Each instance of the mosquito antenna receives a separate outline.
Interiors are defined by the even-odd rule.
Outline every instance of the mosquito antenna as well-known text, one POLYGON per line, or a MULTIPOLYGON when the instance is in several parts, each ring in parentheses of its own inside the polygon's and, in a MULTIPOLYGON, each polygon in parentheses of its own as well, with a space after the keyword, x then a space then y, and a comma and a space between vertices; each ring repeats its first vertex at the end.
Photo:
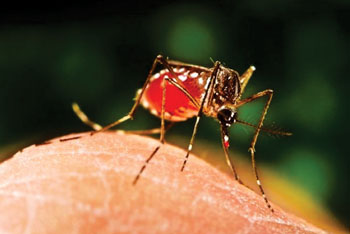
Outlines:
MULTIPOLYGON (((261 127, 260 130, 264 131, 271 134, 286 136, 291 136, 292 134, 293 133, 281 131, 277 130, 269 129, 261 127)), ((252 127, 256 129, 258 129, 258 126, 255 125, 241 120, 236 119, 237 124, 238 123, 252 127)))
POLYGON ((215 62, 213 58, 211 57, 209 57, 210 61, 214 64, 215 64, 215 62))

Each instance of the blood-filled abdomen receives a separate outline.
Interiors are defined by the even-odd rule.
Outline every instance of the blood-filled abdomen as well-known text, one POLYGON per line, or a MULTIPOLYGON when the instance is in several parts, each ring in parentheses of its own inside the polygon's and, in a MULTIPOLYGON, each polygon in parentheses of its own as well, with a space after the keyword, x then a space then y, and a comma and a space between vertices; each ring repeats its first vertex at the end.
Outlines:
MULTIPOLYGON (((182 121, 195 116, 198 114, 199 109, 182 90, 165 80, 166 89, 165 92, 165 108, 164 119, 171 121, 182 121)), ((162 99, 163 91, 162 84, 165 77, 174 78, 168 70, 164 69, 152 76, 145 90, 140 103, 154 115, 161 117, 162 99)), ((186 90, 196 100, 199 105, 204 94, 204 87, 210 74, 209 72, 198 70, 182 68, 174 68, 174 72, 178 78, 177 83, 186 90)))

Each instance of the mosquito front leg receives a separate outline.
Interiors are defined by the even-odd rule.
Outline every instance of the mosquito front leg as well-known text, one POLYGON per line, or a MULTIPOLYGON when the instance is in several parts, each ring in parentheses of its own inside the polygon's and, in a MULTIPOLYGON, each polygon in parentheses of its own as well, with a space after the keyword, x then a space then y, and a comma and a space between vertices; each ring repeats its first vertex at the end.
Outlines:
POLYGON ((269 209, 273 212, 275 212, 274 211, 269 202, 266 196, 263 188, 260 181, 255 161, 255 147, 257 140, 258 136, 263 125, 263 122, 272 99, 273 95, 273 90, 268 89, 258 93, 246 99, 242 100, 237 103, 237 107, 238 107, 245 104, 262 97, 267 96, 268 96, 268 98, 265 104, 264 109, 260 118, 260 120, 250 146, 249 151, 251 154, 252 165, 256 179, 258 185, 261 193, 269 209))

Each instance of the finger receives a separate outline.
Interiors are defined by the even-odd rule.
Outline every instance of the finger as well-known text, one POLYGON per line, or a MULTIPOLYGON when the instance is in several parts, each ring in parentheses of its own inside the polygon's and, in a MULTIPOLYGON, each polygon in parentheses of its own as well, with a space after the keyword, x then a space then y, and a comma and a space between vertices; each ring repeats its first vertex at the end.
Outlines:
POLYGON ((241 185, 230 177, 192 155, 185 171, 179 172, 186 151, 167 144, 163 145, 146 168, 136 186, 132 185, 133 180, 149 155, 160 143, 150 138, 133 135, 125 135, 118 133, 101 133, 93 135, 83 133, 53 140, 41 145, 31 146, 18 153, 11 159, 0 165, 0 233, 114 233, 118 232, 129 233, 258 233, 323 233, 319 229, 298 218, 283 211, 274 205, 275 213, 268 210, 261 196, 241 185))

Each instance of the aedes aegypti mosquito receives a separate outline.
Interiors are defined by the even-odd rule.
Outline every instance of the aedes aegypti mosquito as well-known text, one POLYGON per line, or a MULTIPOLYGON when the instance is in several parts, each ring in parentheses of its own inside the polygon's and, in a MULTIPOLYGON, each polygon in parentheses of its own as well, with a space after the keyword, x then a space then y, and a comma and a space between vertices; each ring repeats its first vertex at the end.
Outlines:
POLYGON ((249 148, 254 174, 261 193, 269 209, 274 212, 266 196, 260 180, 255 162, 255 147, 259 134, 261 130, 267 131, 274 134, 285 135, 291 135, 291 133, 271 130, 262 128, 264 119, 272 99, 273 94, 273 90, 269 89, 259 92, 245 99, 240 99, 255 69, 252 65, 241 76, 234 70, 226 67, 217 61, 212 68, 189 64, 164 58, 162 55, 158 55, 154 61, 147 78, 142 88, 137 91, 134 104, 127 115, 112 123, 102 128, 101 126, 89 120, 86 115, 82 112, 77 104, 73 104, 73 109, 80 119, 95 130, 92 134, 107 130, 134 117, 135 111, 140 104, 154 115, 161 119, 161 127, 156 129, 147 130, 138 132, 146 134, 160 133, 160 145, 154 149, 144 164, 132 183, 135 185, 149 162, 165 142, 164 138, 166 130, 176 122, 183 121, 193 117, 196 117, 192 135, 181 170, 183 171, 187 162, 190 153, 192 149, 198 126, 200 119, 203 114, 217 120, 220 124, 222 145, 227 162, 236 180, 243 184, 238 175, 229 156, 228 150, 229 146, 229 140, 228 129, 233 123, 238 123, 250 126, 256 129, 249 148), (267 100, 257 125, 250 124, 237 118, 237 109, 247 103, 266 96, 267 100), (158 64, 162 65, 164 68, 157 73, 154 72, 158 64), (165 120, 169 122, 169 126, 165 127, 165 120))

